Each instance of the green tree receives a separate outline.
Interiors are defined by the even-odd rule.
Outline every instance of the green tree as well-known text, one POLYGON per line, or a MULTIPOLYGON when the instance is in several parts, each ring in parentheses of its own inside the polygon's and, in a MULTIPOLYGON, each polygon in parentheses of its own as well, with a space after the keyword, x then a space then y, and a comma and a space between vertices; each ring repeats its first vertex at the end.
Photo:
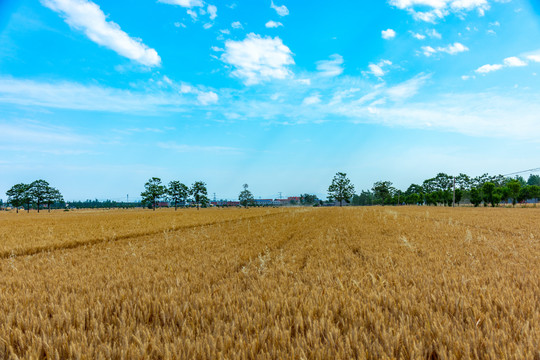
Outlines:
POLYGON ((253 205, 255 201, 254 198, 253 194, 248 189, 248 184, 243 184, 243 189, 239 195, 239 200, 240 204, 246 208, 248 208, 249 205, 253 205))
POLYGON ((328 189, 328 195, 329 200, 334 201, 339 201, 341 207, 343 202, 344 201, 349 202, 354 194, 354 186, 348 178, 347 179, 346 173, 338 172, 334 177, 331 184, 328 189))
POLYGON ((372 189, 375 199, 380 200, 381 204, 383 205, 388 202, 392 198, 393 192, 392 182, 388 181, 377 181, 379 182, 375 182, 372 189))
POLYGON ((535 175, 531 174, 528 179, 527 182, 527 184, 532 186, 533 185, 540 186, 540 175, 535 175))
POLYGON ((174 202, 175 210, 176 212, 178 205, 182 200, 184 203, 189 195, 189 188, 184 184, 179 181, 171 181, 168 186, 166 192, 170 200, 174 202))
POLYGON ((460 188, 456 188, 455 191, 455 203, 459 205, 459 204, 463 197, 463 190, 460 188))
POLYGON ((538 185, 530 185, 530 194, 532 199, 536 199, 538 202, 538 198, 540 197, 540 186, 538 185))
POLYGON ((504 186, 500 188, 501 200, 505 202, 507 205, 510 194, 510 189, 506 186, 504 186))
POLYGON ((8 197, 7 202, 16 208, 17 214, 20 206, 21 207, 28 203, 29 196, 28 192, 29 186, 28 184, 19 183, 19 184, 14 185, 5 193, 8 197))
POLYGON ((49 186, 46 187, 44 195, 43 200, 46 205, 47 203, 48 212, 50 212, 52 204, 56 203, 60 203, 64 202, 63 196, 61 194, 59 190, 53 187, 49 186))
POLYGON ((203 181, 198 181, 191 185, 190 194, 191 194, 196 204, 198 211, 200 206, 205 207, 208 205, 209 200, 207 196, 207 190, 206 185, 203 181))
POLYGON ((515 180, 516 180, 521 184, 519 185, 523 186, 527 185, 527 183, 523 177, 519 175, 518 174, 515 178, 515 180))
POLYGON ((472 204, 476 207, 478 207, 482 202, 482 195, 481 191, 478 188, 474 187, 473 187, 470 192, 470 200, 472 204))
POLYGON ((514 179, 509 181, 506 185, 510 192, 509 195, 512 199, 512 202, 514 208, 517 201, 521 187, 521 183, 518 179, 514 179))
POLYGON ((41 206, 45 203, 46 199, 46 195, 48 190, 50 186, 48 182, 44 180, 40 179, 35 181, 30 184, 29 193, 31 197, 33 203, 36 205, 38 214, 41 206))
POLYGON ((153 177, 147 181, 144 186, 146 190, 141 193, 142 201, 144 203, 151 205, 152 209, 155 211, 159 198, 166 194, 166 186, 162 185, 161 178, 153 177))
MULTIPOLYGON (((482 187, 482 191, 485 197, 485 202, 487 203, 491 203, 492 207, 495 207, 494 194, 495 188, 495 184, 491 182, 485 182, 482 187)), ((500 197, 499 200, 500 202, 500 197)))
POLYGON ((455 178, 455 179, 457 187, 465 191, 469 191, 471 189, 472 185, 472 180, 468 175, 461 173, 455 178))
POLYGON ((316 203, 317 201, 317 196, 312 194, 308 194, 306 193, 301 195, 301 201, 302 205, 312 205, 316 203))

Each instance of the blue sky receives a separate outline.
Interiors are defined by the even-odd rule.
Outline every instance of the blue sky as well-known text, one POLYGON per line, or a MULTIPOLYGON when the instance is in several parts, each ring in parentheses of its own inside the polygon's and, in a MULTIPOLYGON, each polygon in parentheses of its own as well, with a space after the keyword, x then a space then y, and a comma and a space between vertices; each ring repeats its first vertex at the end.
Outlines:
POLYGON ((358 189, 369 189, 376 180, 389 180, 401 189, 439 173, 479 175, 485 172, 496 174, 538 167, 540 123, 540 4, 530 0, 415 0, 361 1, 293 1, 114 0, 0 0, 0 194, 14 184, 42 178, 61 190, 67 200, 93 198, 123 200, 128 193, 131 199, 138 197, 146 180, 153 176, 190 183, 201 179, 218 198, 236 198, 243 183, 248 183, 255 196, 265 198, 309 192, 324 197, 332 176, 338 171, 346 172, 358 189))

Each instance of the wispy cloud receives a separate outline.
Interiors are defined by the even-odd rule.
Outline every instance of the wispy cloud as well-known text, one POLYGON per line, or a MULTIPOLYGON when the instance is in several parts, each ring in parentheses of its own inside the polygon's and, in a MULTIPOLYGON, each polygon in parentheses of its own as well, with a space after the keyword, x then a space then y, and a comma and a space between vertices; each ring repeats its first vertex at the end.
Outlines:
POLYGON ((376 63, 369 64, 368 67, 370 70, 368 73, 375 75, 375 76, 380 78, 384 76, 387 71, 383 69, 391 64, 392 66, 392 62, 388 60, 381 60, 381 61, 375 64, 376 63))
POLYGON ((289 11, 285 5, 283 5, 279 6, 275 5, 273 1, 271 1, 271 8, 275 10, 278 15, 283 17, 284 16, 289 15, 289 11))
POLYGON ((33 121, 17 121, 12 123, 0 123, 0 132, 3 136, 3 142, 6 143, 6 142, 16 144, 54 144, 58 146, 78 144, 90 144, 94 141, 89 137, 74 133, 71 129, 63 127, 49 125, 33 121))
POLYGON ((432 23, 445 17, 452 13, 461 14, 475 10, 480 16, 484 15, 485 11, 489 10, 490 6, 488 0, 390 0, 389 3, 396 8, 408 11, 412 15, 415 20, 423 21, 432 23), (424 11, 417 10, 426 8, 430 10, 424 11))
POLYGON ((317 62, 317 69, 320 75, 330 77, 341 75, 344 71, 343 66, 344 61, 342 56, 338 54, 334 54, 330 56, 330 60, 322 60, 317 62))
POLYGON ((97 4, 87 0, 41 0, 43 5, 58 13, 63 17, 70 27, 82 31, 91 40, 116 52, 120 55, 135 61, 146 66, 159 66, 161 62, 159 55, 154 49, 150 48, 141 42, 141 40, 130 37, 126 32, 122 31, 119 25, 111 21, 107 21, 106 16, 97 4))
POLYGON ((455 42, 457 43, 446 45, 448 46, 434 48, 430 46, 424 46, 422 47, 422 51, 425 56, 429 57, 436 54, 441 52, 446 53, 451 55, 455 55, 464 52, 469 51, 468 47, 458 42, 455 42))
POLYGON ((203 106, 217 102, 218 97, 216 93, 197 88, 187 84, 176 84, 166 77, 155 83, 157 87, 143 90, 133 91, 95 85, 87 85, 71 82, 47 82, 21 79, 5 78, 0 78, 0 103, 7 103, 28 106, 32 106, 65 109, 128 113, 150 113, 160 111, 182 111, 187 106, 196 105, 197 101, 203 106))
POLYGON ((197 7, 202 7, 205 3, 201 0, 158 0, 158 2, 174 5, 178 5, 179 6, 188 8, 197 7))
POLYGON ((198 153, 203 152, 208 152, 218 154, 240 154, 246 151, 245 150, 238 148, 222 146, 207 146, 199 145, 179 144, 175 142, 158 142, 157 146, 163 149, 169 150, 182 153, 189 153, 194 152, 198 153))

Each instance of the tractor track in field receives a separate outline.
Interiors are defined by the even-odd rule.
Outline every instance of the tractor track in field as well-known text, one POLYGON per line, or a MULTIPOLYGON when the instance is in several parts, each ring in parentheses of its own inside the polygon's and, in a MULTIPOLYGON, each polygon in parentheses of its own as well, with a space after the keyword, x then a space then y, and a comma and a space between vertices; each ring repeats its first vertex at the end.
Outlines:
POLYGON ((238 223, 243 221, 257 219, 290 215, 294 212, 287 211, 282 212, 251 216, 235 219, 220 220, 199 224, 182 225, 164 229, 156 230, 151 230, 142 232, 120 235, 108 236, 100 238, 96 238, 80 241, 39 246, 23 249, 3 250, 0 254, 0 260, 3 260, 15 257, 31 256, 43 253, 65 250, 69 250, 87 246, 91 246, 108 242, 113 242, 160 234, 168 232, 172 233, 209 226, 238 223))

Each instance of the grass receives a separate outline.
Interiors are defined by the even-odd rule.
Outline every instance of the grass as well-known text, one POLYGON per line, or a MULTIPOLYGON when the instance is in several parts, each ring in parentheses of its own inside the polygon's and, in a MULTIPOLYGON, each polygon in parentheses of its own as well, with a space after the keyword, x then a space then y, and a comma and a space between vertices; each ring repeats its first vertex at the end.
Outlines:
POLYGON ((194 211, 133 211, 33 214, 0 214, 3 257, 0 262, 0 358, 163 358, 289 358, 304 359, 351 358, 515 358, 540 359, 540 258, 540 212, 535 209, 453 209, 420 207, 372 208, 208 210, 194 211), (52 236, 36 236, 49 228, 52 236))

